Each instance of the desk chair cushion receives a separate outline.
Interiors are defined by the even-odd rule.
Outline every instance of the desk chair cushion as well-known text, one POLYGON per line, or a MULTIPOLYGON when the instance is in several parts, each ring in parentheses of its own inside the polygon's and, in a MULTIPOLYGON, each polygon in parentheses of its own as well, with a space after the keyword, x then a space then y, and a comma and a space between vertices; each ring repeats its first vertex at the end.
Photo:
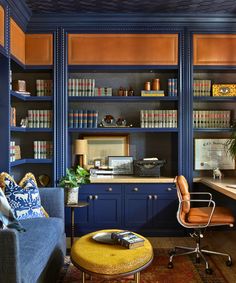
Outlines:
POLYGON ((180 175, 182 176, 178 176, 176 182, 177 182, 177 186, 180 191, 182 199, 184 202, 182 204, 182 210, 183 214, 185 214, 189 212, 190 208, 190 202, 187 202, 190 200, 189 187, 187 181, 184 176, 180 175))
MULTIPOLYGON (((191 208, 187 216, 187 222, 193 224, 207 224, 210 215, 212 210, 212 207, 197 207, 195 208, 191 208)), ((222 223, 226 224, 233 224, 235 220, 233 215, 229 209, 225 207, 215 207, 215 208, 210 224, 218 224, 222 223)))

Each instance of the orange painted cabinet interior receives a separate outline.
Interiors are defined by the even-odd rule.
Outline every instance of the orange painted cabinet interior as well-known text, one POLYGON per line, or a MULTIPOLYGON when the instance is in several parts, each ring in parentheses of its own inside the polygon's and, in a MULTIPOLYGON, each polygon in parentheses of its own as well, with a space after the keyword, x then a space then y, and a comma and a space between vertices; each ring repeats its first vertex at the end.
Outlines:
POLYGON ((10 42, 11 54, 18 59, 21 63, 25 64, 25 35, 21 28, 19 27, 15 21, 11 18, 10 21, 10 42))
POLYGON ((5 42, 3 41, 5 41, 4 37, 5 35, 4 30, 5 32, 5 23, 4 25, 5 17, 5 13, 4 9, 0 4, 0 45, 4 47, 5 42))
POLYGON ((101 65, 99 64, 108 65, 178 65, 178 34, 68 34, 68 61, 69 65, 101 65))
POLYGON ((236 35, 232 34, 195 34, 193 37, 193 61, 194 65, 236 65, 236 35))
POLYGON ((25 64, 28 65, 52 65, 53 63, 53 35, 51 34, 26 34, 25 57, 25 64))

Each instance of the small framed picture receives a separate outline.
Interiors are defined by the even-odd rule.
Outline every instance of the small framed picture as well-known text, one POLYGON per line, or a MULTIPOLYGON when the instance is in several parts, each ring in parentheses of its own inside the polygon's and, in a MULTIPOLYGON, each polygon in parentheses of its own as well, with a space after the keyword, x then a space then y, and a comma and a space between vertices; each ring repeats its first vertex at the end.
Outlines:
POLYGON ((133 157, 131 156, 109 156, 108 159, 108 163, 109 167, 113 168, 113 174, 118 175, 132 175, 133 173, 133 157))

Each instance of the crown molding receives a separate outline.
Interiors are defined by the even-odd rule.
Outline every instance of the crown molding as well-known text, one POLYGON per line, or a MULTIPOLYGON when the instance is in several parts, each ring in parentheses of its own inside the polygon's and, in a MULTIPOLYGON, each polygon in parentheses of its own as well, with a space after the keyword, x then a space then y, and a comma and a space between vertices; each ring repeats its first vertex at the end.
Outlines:
POLYGON ((20 26, 23 30, 24 31, 26 31, 28 23, 31 17, 32 13, 31 11, 26 4, 24 0, 7 0, 7 2, 10 8, 10 15, 20 26))
POLYGON ((162 27, 166 26, 179 27, 189 25, 197 27, 230 27, 236 27, 236 17, 232 14, 200 14, 196 16, 192 14, 180 14, 176 15, 170 14, 82 14, 78 13, 68 14, 57 14, 33 14, 27 27, 27 32, 46 31, 52 31, 59 27, 63 27, 67 30, 81 30, 94 31, 102 29, 114 31, 119 27, 135 29, 134 27, 140 30, 140 28, 145 30, 145 26, 149 31, 149 27, 159 26, 162 27))

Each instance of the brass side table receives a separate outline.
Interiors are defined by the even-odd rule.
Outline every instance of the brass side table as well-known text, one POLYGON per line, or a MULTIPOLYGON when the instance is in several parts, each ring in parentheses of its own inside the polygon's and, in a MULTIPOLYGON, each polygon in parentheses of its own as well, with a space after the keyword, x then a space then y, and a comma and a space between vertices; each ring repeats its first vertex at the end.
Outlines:
POLYGON ((74 213, 75 208, 81 208, 85 207, 89 205, 89 203, 84 201, 78 201, 78 203, 76 204, 66 204, 66 207, 70 208, 71 212, 71 248, 74 241, 75 224, 74 219, 74 213))

